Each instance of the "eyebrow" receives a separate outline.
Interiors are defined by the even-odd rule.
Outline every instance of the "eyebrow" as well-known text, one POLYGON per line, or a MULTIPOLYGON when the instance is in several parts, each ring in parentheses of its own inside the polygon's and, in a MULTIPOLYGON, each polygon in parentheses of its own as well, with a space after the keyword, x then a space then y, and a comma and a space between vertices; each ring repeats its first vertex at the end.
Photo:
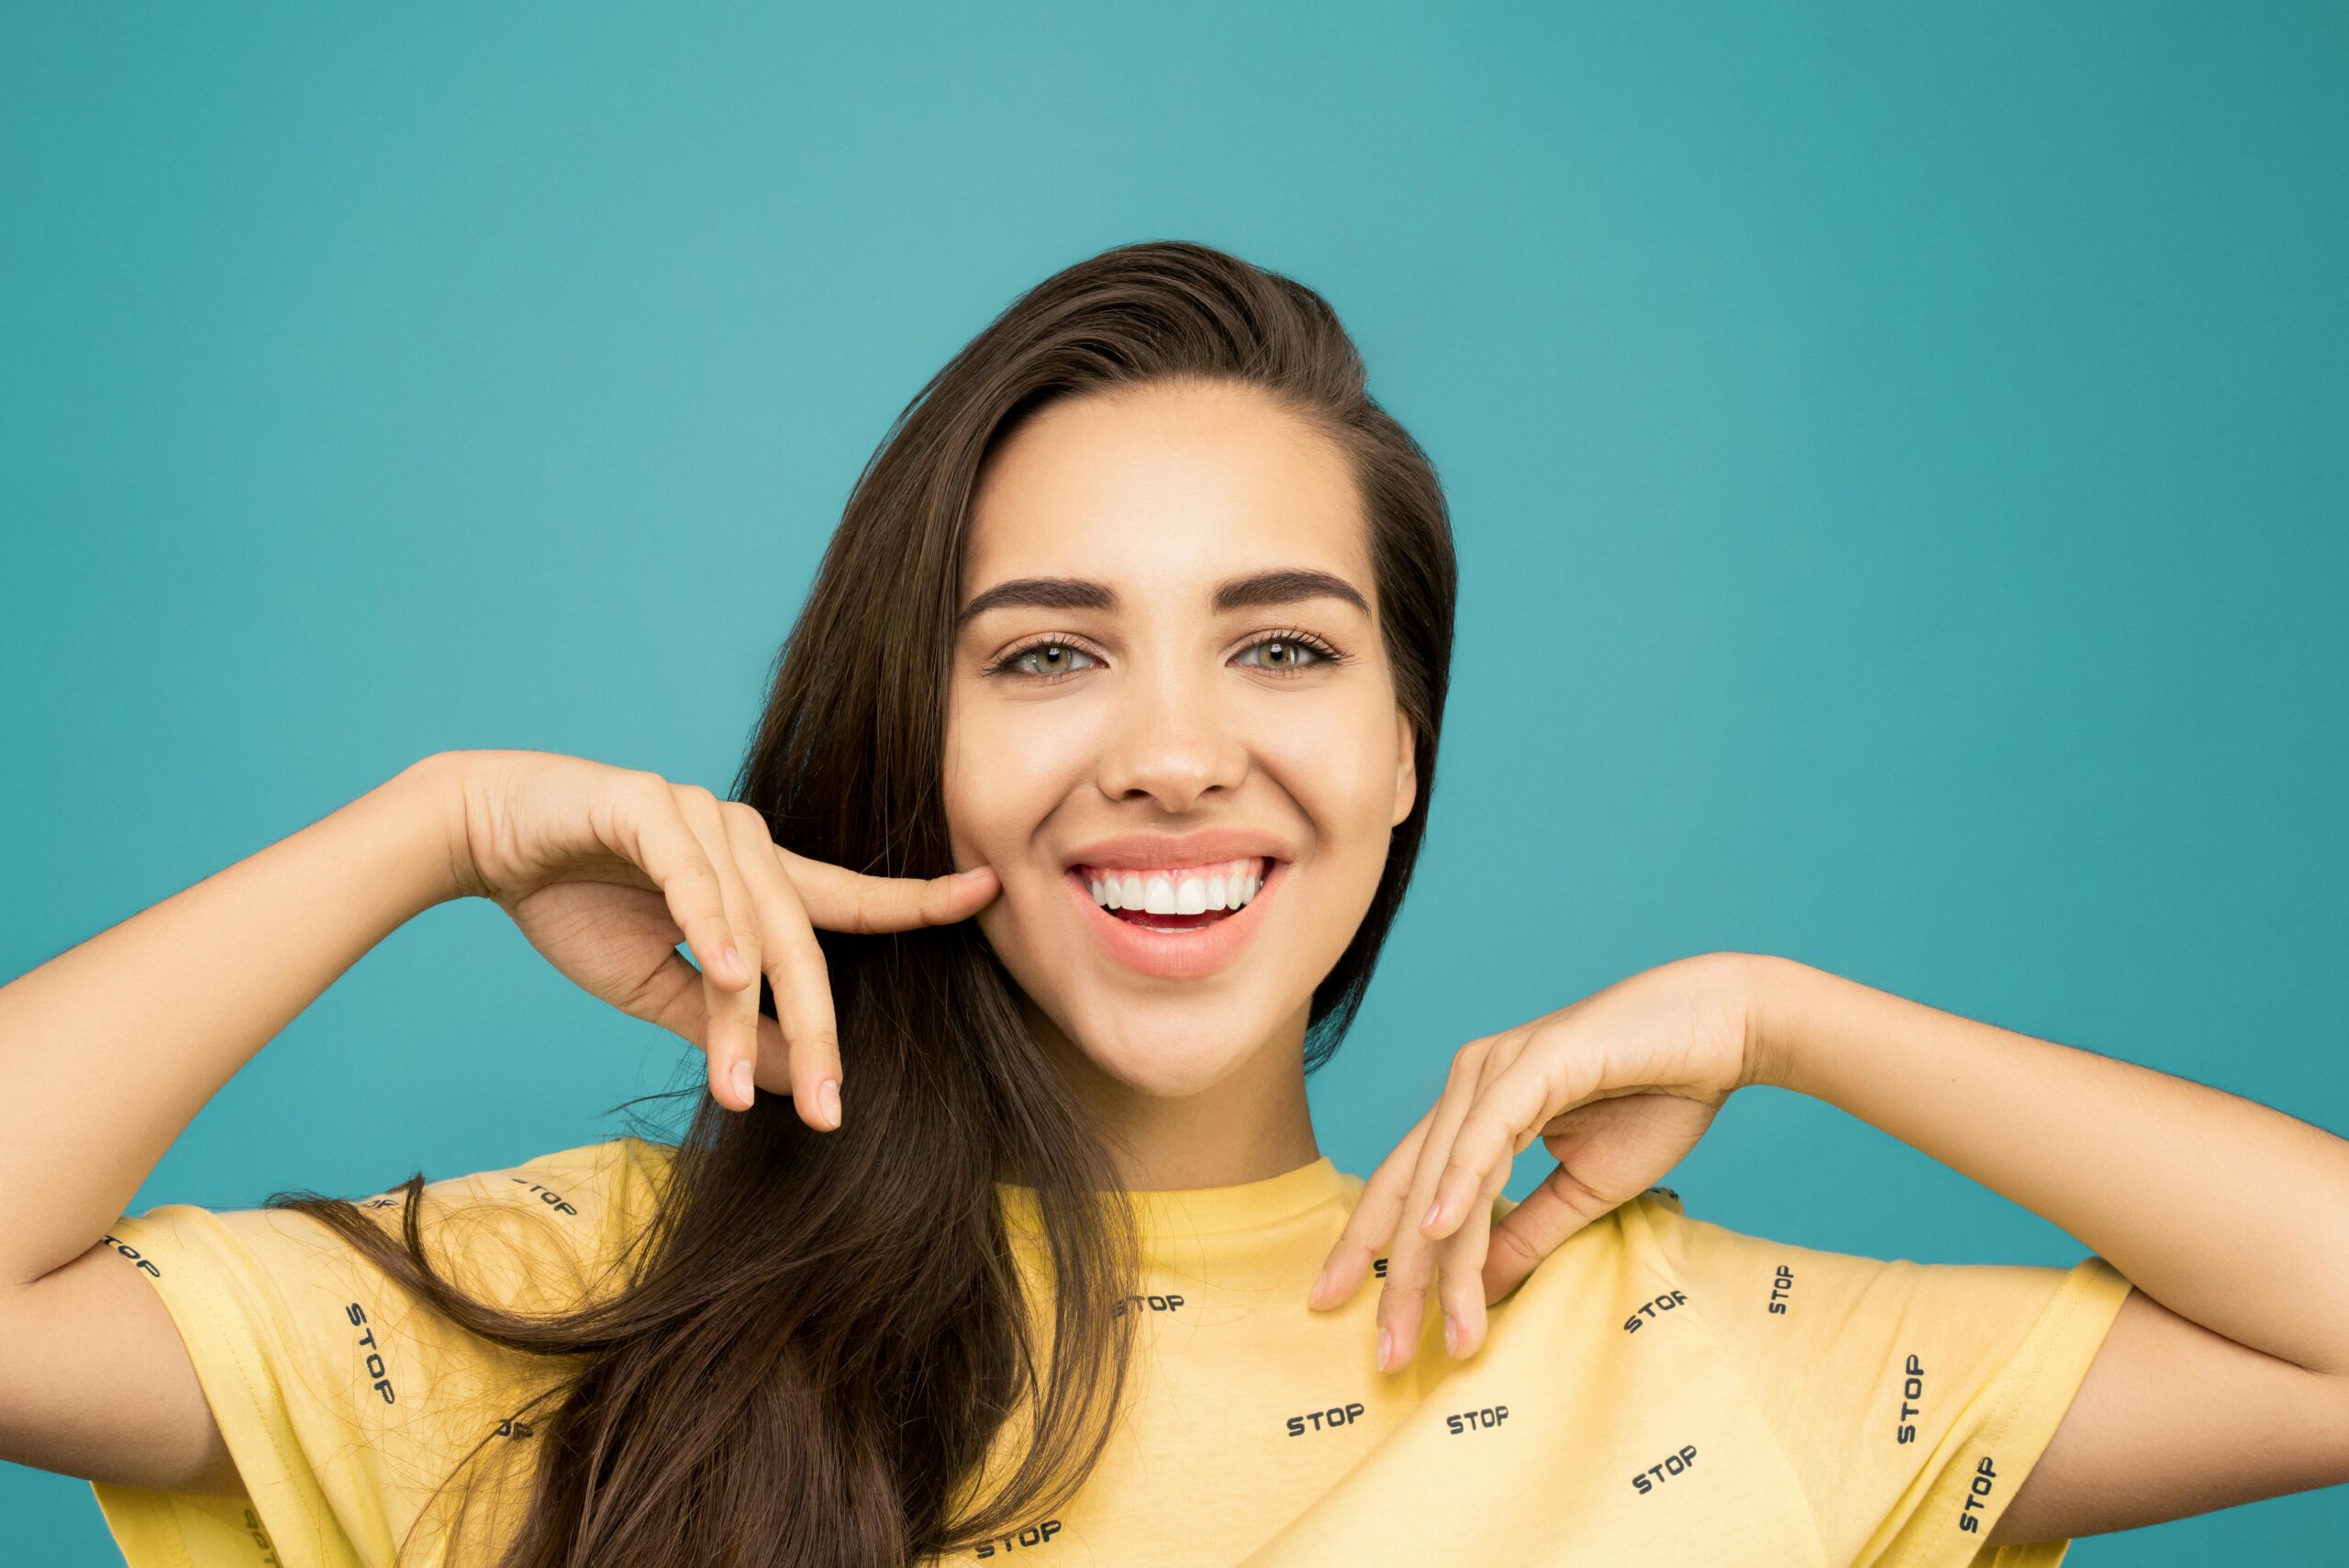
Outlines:
MULTIPOLYGON (((1372 611, 1365 596, 1344 579, 1329 573, 1309 569, 1279 569, 1225 580, 1217 585, 1210 603, 1215 613, 1292 603, 1319 597, 1331 597, 1351 604, 1367 615, 1372 611)), ((1015 606, 1070 610, 1114 610, 1119 603, 1116 593, 1104 584, 1078 578, 1035 577, 1008 580, 979 594, 962 608, 957 618, 957 627, 989 610, 1015 606)))

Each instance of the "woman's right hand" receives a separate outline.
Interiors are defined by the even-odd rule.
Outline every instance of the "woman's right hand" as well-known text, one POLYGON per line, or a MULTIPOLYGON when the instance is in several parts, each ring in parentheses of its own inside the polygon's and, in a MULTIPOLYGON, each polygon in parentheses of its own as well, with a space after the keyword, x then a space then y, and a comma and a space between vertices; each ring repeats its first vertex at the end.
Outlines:
POLYGON ((839 1127, 841 1068, 826 964, 813 929, 878 933, 963 920, 985 906, 999 889, 988 867, 929 879, 874 877, 795 854, 774 843, 758 809, 650 773, 546 751, 496 750, 444 753, 462 798, 462 830, 451 837, 459 890, 495 901, 540 952, 575 984, 626 1013, 675 1032, 706 1052, 711 1095, 737 1111, 750 1108, 754 1085, 791 1095, 801 1120, 821 1131, 839 1127), (762 973, 772 982, 781 1025, 759 1011, 762 973), (688 943, 698 969, 675 951, 688 943))

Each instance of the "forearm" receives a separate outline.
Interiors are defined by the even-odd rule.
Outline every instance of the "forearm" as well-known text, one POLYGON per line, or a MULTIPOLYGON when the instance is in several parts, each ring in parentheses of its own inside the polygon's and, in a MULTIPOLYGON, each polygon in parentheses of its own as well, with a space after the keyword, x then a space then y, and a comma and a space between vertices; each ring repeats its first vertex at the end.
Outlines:
POLYGON ((2252 1101, 2147 1068, 1946 1013, 1790 960, 1756 954, 1754 1004, 1763 1079, 1839 1106, 2063 1228, 2164 1307, 2247 1346, 2321 1373, 2349 1373, 2349 1141, 2252 1101))
POLYGON ((375 943, 421 910, 458 895, 451 858, 449 765, 445 755, 424 760, 323 818, 75 946, 0 988, 0 1287, 29 1282, 81 1255, 125 1209, 165 1151, 234 1073, 375 943))

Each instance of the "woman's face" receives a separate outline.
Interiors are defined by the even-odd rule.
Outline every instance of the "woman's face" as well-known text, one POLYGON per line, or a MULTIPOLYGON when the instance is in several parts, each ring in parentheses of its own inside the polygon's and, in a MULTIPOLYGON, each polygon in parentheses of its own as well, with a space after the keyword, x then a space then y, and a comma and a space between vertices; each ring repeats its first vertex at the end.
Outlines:
POLYGON ((1030 1002, 1032 1022, 1132 1089, 1162 1096, 1199 1093, 1264 1050, 1300 1048, 1311 994, 1351 940, 1380 881, 1390 836, 1415 799, 1411 727, 1397 706, 1378 624, 1367 529, 1345 456, 1334 443, 1249 387, 1161 384, 1056 402, 997 447, 981 475, 967 540, 947 718, 946 804, 957 864, 993 866, 1003 889, 977 920, 1030 1002))

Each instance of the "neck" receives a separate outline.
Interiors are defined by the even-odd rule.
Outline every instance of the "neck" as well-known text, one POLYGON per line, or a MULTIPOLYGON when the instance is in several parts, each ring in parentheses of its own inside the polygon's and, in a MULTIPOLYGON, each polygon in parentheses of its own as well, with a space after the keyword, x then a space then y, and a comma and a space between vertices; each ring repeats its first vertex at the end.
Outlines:
POLYGON ((1108 1073, 1046 1024, 1041 1037, 1115 1160, 1129 1190, 1142 1191, 1224 1186, 1267 1179, 1297 1169, 1320 1157, 1311 1122, 1302 1063, 1306 1015, 1302 1008, 1223 1078, 1194 1095, 1168 1095, 1144 1093, 1108 1073))

